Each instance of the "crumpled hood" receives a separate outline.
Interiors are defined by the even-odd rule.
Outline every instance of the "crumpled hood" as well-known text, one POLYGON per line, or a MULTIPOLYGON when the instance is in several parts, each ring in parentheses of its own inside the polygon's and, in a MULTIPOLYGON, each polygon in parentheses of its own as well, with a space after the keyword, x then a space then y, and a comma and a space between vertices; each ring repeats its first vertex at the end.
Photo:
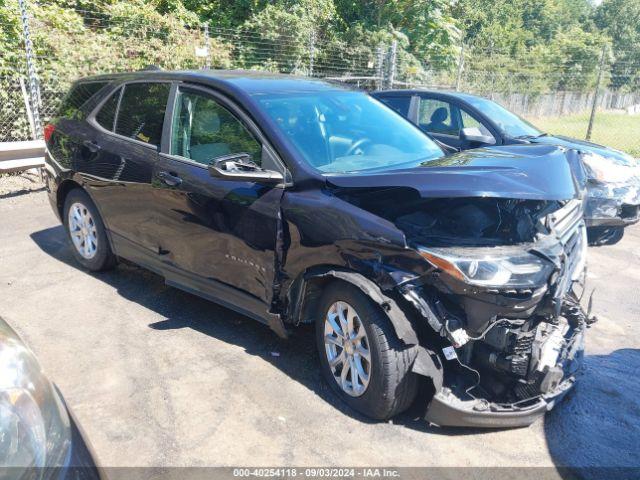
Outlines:
POLYGON ((332 186, 342 188, 366 188, 405 187, 415 189, 425 198, 452 197, 488 197, 539 200, 567 200, 578 196, 574 179, 567 156, 568 152, 564 148, 544 145, 515 145, 470 150, 429 161, 417 167, 381 172, 361 172, 349 174, 329 174, 325 176, 327 183, 332 186))
POLYGON ((556 145, 578 150, 584 152, 588 152, 597 154, 609 159, 620 165, 632 167, 638 166, 638 161, 631 156, 621 151, 608 147, 596 144, 588 141, 575 139, 568 137, 547 135, 530 140, 532 144, 556 145))

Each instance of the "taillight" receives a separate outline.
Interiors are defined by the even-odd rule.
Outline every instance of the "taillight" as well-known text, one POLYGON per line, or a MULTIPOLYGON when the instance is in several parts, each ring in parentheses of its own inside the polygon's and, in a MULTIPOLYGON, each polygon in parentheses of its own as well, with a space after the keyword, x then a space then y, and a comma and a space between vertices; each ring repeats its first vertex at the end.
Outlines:
POLYGON ((43 130, 44 138, 45 142, 48 142, 50 139, 55 130, 55 125, 53 124, 49 124, 45 125, 43 130))

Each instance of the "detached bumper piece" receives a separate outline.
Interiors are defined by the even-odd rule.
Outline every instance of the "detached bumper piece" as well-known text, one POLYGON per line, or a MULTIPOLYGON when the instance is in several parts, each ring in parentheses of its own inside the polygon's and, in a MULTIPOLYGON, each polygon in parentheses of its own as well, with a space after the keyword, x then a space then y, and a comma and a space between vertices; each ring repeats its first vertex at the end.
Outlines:
POLYGON ((637 223, 640 219, 640 189, 636 186, 617 186, 604 185, 600 186, 592 186, 589 192, 585 206, 585 219, 587 227, 622 227, 637 223))
POLYGON ((610 216, 600 215, 603 211, 596 211, 594 215, 599 215, 586 219, 586 223, 587 227, 623 227, 635 224, 640 220, 640 205, 634 205, 622 204, 624 205, 612 207, 609 209, 604 209, 604 213, 611 213, 610 216))
POLYGON ((541 397, 529 404, 493 404, 481 399, 479 400, 463 401, 450 392, 446 393, 440 392, 434 396, 425 418, 431 423, 440 426, 472 427, 479 428, 515 428, 528 426, 554 407, 574 385, 575 379, 572 375, 561 383, 553 393, 541 397))
MULTIPOLYGON (((440 426, 470 427, 481 428, 515 428, 528 426, 554 407, 571 390, 575 382, 575 374, 582 364, 584 348, 584 332, 587 327, 584 323, 568 334, 568 342, 559 356, 560 360, 556 366, 564 373, 562 379, 558 382, 547 383, 542 389, 548 388, 547 392, 510 403, 491 402, 479 396, 475 397, 471 394, 472 389, 449 386, 445 386, 434 395, 426 414, 426 420, 433 424, 440 426)), ((542 378, 550 376, 545 374, 542 378)), ((514 390, 518 389, 517 385, 514 390)))

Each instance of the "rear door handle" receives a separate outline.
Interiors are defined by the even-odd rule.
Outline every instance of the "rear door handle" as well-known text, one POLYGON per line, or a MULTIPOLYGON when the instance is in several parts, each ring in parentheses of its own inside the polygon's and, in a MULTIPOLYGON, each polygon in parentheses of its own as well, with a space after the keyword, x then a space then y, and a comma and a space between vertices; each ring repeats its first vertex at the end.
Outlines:
POLYGON ((164 171, 160 171, 157 176, 166 184, 170 186, 178 186, 182 183, 182 179, 178 176, 172 173, 164 171))
POLYGON ((99 152, 98 151, 102 148, 96 143, 98 142, 86 140, 83 143, 84 146, 93 153, 99 152))

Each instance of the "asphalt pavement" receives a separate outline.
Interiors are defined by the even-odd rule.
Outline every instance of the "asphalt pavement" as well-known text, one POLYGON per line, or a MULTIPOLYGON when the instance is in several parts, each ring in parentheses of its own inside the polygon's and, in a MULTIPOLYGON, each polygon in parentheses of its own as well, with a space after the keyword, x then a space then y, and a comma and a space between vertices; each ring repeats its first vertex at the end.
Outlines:
POLYGON ((542 420, 525 429, 490 431, 436 428, 406 413, 388 423, 373 423, 341 404, 321 378, 310 329, 302 329, 287 341, 280 340, 268 328, 231 311, 165 285, 161 277, 134 266, 121 263, 112 273, 88 274, 75 264, 63 230, 49 207, 44 191, 0 195, 0 315, 19 332, 35 353, 51 379, 58 385, 93 445, 100 462, 106 466, 212 466, 216 465, 265 466, 547 466, 639 466, 640 452, 640 228, 629 229, 620 244, 589 250, 589 283, 596 288, 593 310, 600 319, 588 332, 586 365, 574 392, 542 420))

